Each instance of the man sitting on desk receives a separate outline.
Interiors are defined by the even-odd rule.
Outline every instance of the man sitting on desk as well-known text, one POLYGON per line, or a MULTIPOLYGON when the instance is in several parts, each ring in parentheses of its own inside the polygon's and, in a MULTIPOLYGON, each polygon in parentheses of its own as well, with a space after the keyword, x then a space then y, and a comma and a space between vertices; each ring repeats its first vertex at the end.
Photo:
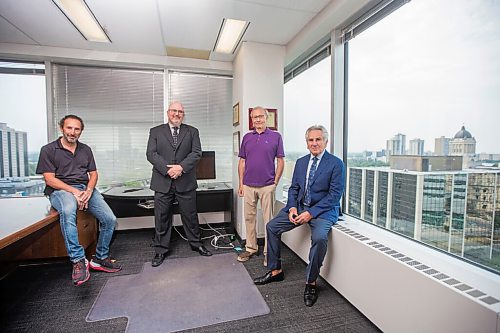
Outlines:
POLYGON ((73 115, 66 115, 59 123, 62 136, 56 140, 42 147, 36 171, 37 174, 42 174, 46 183, 44 193, 49 196, 51 204, 59 213, 61 230, 69 257, 73 264, 72 280, 75 285, 81 285, 90 278, 89 267, 95 270, 107 272, 116 272, 121 270, 121 266, 109 257, 109 248, 116 222, 116 218, 109 206, 107 205, 99 191, 95 190, 98 177, 95 161, 90 147, 78 141, 84 127, 84 123, 80 117, 73 115), (95 255, 89 263, 85 256, 84 248, 79 244, 76 217, 77 210, 87 210, 99 220, 99 236, 95 255))
POLYGON ((324 127, 316 125, 308 128, 305 135, 309 154, 297 160, 288 194, 288 199, 286 207, 282 209, 278 215, 267 224, 268 248, 268 266, 270 270, 264 276, 254 279, 255 284, 260 285, 283 280, 285 275, 282 269, 280 254, 281 248, 281 234, 291 230, 303 224, 308 224, 311 229, 311 246, 309 256, 309 262, 306 272, 306 285, 304 293, 304 301, 306 306, 312 306, 316 302, 318 294, 316 288, 316 282, 327 251, 328 237, 332 226, 337 222, 340 208, 340 200, 344 190, 345 178, 343 161, 324 150, 328 140, 328 133, 324 127))
POLYGON ((150 189, 154 191, 155 217, 155 235, 153 245, 155 249, 155 254, 152 260, 152 267, 161 265, 169 250, 172 226, 173 204, 175 198, 178 202, 183 226, 189 243, 193 251, 197 251, 203 256, 209 256, 213 255, 202 245, 196 205, 196 190, 198 186, 196 176, 196 166, 202 154, 199 133, 196 128, 182 123, 185 114, 183 105, 179 102, 174 102, 169 105, 167 112, 168 124, 159 125, 151 129, 146 152, 147 159, 153 165, 150 189))

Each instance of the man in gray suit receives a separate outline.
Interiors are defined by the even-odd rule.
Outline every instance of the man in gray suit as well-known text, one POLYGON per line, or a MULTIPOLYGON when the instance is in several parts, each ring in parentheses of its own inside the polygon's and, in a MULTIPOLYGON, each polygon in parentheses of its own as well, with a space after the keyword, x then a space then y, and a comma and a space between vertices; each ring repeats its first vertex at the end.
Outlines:
POLYGON ((147 159, 153 166, 150 188, 154 191, 155 217, 155 235, 153 245, 155 249, 155 254, 152 260, 152 267, 161 265, 169 250, 172 226, 173 202, 178 201, 183 227, 192 250, 198 252, 205 257, 213 255, 202 245, 196 206, 196 190, 198 186, 196 176, 196 166, 201 156, 202 151, 198 130, 194 127, 182 123, 184 118, 184 106, 179 102, 172 102, 167 109, 168 123, 151 128, 146 153, 147 159))

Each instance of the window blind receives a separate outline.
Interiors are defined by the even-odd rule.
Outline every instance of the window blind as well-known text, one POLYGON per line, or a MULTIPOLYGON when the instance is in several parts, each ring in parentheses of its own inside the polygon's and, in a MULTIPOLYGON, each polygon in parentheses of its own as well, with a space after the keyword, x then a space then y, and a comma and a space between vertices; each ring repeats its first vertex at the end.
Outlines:
POLYGON ((284 74, 284 81, 285 83, 296 77, 300 74, 321 61, 331 55, 331 45, 329 35, 323 38, 307 51, 295 60, 289 65, 285 67, 284 74))
MULTIPOLYGON (((168 78, 168 101, 179 101, 184 105, 185 113, 184 122, 199 129, 202 149, 206 151, 215 151, 216 163, 216 181, 221 182, 227 182, 232 180, 232 78, 226 76, 178 72, 170 71, 168 78)), ((240 116, 244 116, 244 111, 240 116)))
POLYGON ((146 146, 150 128, 163 123, 164 117, 163 103, 164 99, 164 71, 95 67, 54 64, 52 68, 53 92, 53 107, 52 114, 54 133, 60 134, 58 122, 64 115, 73 114, 80 116, 86 125, 81 137, 81 141, 89 145, 93 151, 99 173, 98 187, 103 188, 113 185, 122 184, 133 185, 137 182, 143 184, 151 178, 151 165, 146 159, 146 146))

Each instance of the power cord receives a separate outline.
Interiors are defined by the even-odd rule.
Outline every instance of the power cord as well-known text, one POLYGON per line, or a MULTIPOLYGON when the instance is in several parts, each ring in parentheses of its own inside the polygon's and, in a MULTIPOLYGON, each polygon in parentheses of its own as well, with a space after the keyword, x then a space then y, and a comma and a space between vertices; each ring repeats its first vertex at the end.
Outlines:
POLYGON ((210 223, 207 222, 205 217, 203 217, 204 221, 209 228, 211 230, 215 232, 216 234, 212 235, 211 245, 215 248, 218 249, 232 249, 236 248, 232 241, 236 238, 234 234, 223 234, 216 229, 220 229, 225 230, 224 228, 216 228, 212 227, 210 223), (224 245, 219 245, 219 241, 222 241, 224 245), (227 240, 225 239, 228 238, 227 240))
MULTIPOLYGON (((177 227, 179 226, 173 226, 173 228, 177 233, 183 240, 188 241, 188 239, 180 232, 179 231, 177 227)), ((205 237, 201 238, 202 240, 209 239, 215 236, 213 235, 212 235, 205 237)))
MULTIPOLYGON (((223 234, 218 230, 226 230, 222 227, 214 228, 205 219, 204 222, 210 228, 204 228, 200 226, 200 230, 208 231, 212 231, 216 234, 209 235, 211 236, 202 237, 202 240, 211 239, 210 243, 213 248, 218 249, 234 249, 236 248, 232 241, 236 238, 234 234, 223 234), (222 245, 218 245, 222 242, 222 245)), ((177 233, 183 240, 188 241, 186 237, 180 233, 178 229, 174 225, 173 228, 177 233)))
POLYGON ((216 229, 212 227, 209 223, 206 223, 208 227, 216 233, 216 234, 212 235, 213 237, 211 241, 211 244, 214 248, 219 249, 234 249, 235 247, 232 241, 235 237, 234 234, 223 234, 216 229), (220 240, 221 241, 222 241, 224 245, 218 245, 220 240), (226 242, 226 238, 227 236, 228 240, 226 242))
MULTIPOLYGON (((200 225, 200 230, 209 231, 213 231, 217 233, 206 237, 203 237, 202 240, 208 239, 212 239, 210 243, 215 249, 233 249, 238 252, 242 252, 242 247, 236 246, 231 242, 235 239, 235 234, 223 234, 217 230, 226 230, 222 227, 217 228, 213 228, 206 220, 203 216, 205 224, 209 227, 209 229, 203 228, 200 225), (225 245, 218 245, 221 240, 225 245), (228 239, 226 242, 226 236, 228 239)), ((138 203, 137 206, 141 208, 148 209, 154 209, 154 200, 146 200, 138 203)), ((188 241, 188 239, 183 235, 179 231, 174 225, 173 228, 176 232, 183 240, 188 241)))

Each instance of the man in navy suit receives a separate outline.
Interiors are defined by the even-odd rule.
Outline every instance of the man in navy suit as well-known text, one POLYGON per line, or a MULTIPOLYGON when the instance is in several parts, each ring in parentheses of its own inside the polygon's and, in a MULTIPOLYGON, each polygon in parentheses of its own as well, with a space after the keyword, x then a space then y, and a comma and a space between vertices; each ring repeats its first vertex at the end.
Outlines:
POLYGON ((152 260, 152 267, 161 265, 170 249, 170 242, 174 199, 178 202, 182 223, 189 243, 193 251, 198 251, 203 257, 212 255, 204 246, 201 240, 196 204, 196 191, 197 187, 196 166, 202 154, 199 132, 195 127, 183 123, 185 113, 183 105, 176 101, 170 104, 167 111, 168 123, 154 127, 150 131, 146 153, 147 159, 153 166, 150 187, 154 192, 155 234, 153 245, 155 249, 155 254, 152 260))
POLYGON ((311 246, 309 256, 309 262, 306 272, 306 285, 304 293, 304 301, 306 306, 312 306, 316 302, 318 295, 316 283, 327 250, 328 238, 332 226, 337 222, 340 211, 340 200, 344 190, 345 182, 345 169, 342 161, 325 150, 328 140, 328 131, 322 126, 315 125, 308 128, 305 135, 309 154, 300 158, 296 162, 291 185, 289 189, 287 205, 281 210, 277 216, 268 223, 266 228, 268 237, 268 266, 269 270, 264 276, 254 279, 255 284, 260 285, 283 280, 284 276, 281 263, 281 234, 291 230, 303 224, 308 224, 311 229, 311 246))

